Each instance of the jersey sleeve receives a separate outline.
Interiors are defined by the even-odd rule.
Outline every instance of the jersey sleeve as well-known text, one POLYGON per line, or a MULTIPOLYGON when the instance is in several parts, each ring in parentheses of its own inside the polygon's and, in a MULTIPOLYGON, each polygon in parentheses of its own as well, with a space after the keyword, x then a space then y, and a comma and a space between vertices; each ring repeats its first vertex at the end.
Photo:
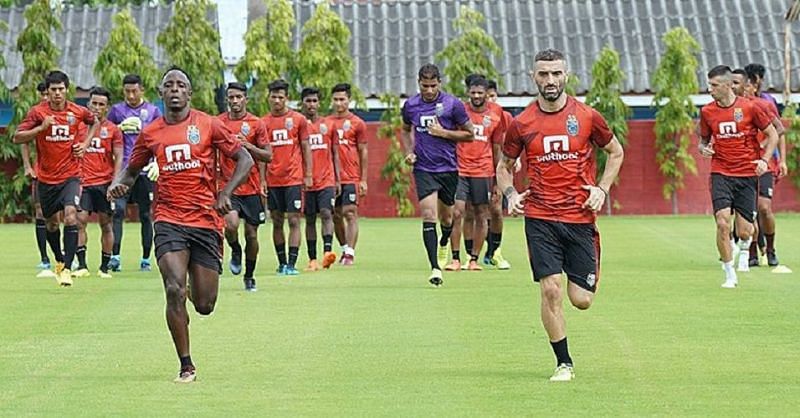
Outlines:
POLYGON ((503 146, 503 154, 510 159, 515 159, 519 157, 522 152, 524 145, 519 130, 519 121, 513 121, 505 133, 505 138, 503 146))
POLYGON ((762 131, 768 128, 771 124, 774 117, 770 116, 761 106, 757 106, 753 105, 752 108, 754 113, 753 116, 753 121, 757 128, 762 131))
POLYGON ((82 107, 81 108, 81 120, 88 126, 93 125, 95 122, 95 116, 88 108, 82 107))
POLYGON ((235 135, 217 118, 211 118, 211 139, 214 147, 227 157, 231 158, 238 152, 241 147, 241 144, 235 135))
POLYGON ((41 113, 39 112, 37 108, 31 108, 28 112, 17 128, 18 131, 26 131, 34 128, 40 125, 43 120, 41 113))
POLYGON ((150 119, 151 122, 154 121, 162 116, 161 112, 159 108, 159 107, 154 105, 153 107, 153 111, 151 116, 150 119))
POLYGON ((711 129, 708 123, 705 109, 701 109, 700 114, 698 125, 699 136, 702 138, 709 138, 712 134, 711 129))
POLYGON ((505 122, 505 118, 501 116, 497 125, 492 131, 492 134, 490 138, 490 143, 495 144, 502 144, 504 140, 505 131, 508 129, 505 122))
POLYGON ((106 117, 107 120, 112 123, 116 125, 120 123, 121 122, 118 111, 118 107, 115 105, 110 108, 110 109, 106 117))
POLYGON ((401 110, 401 114, 403 122, 405 125, 412 126, 413 124, 411 120, 411 115, 410 115, 407 107, 408 101, 408 99, 403 105, 402 109, 401 110))
POLYGON ((592 108, 592 122, 591 141, 600 147, 604 147, 613 140, 614 135, 603 116, 596 110, 592 108))
POLYGON ((122 147, 123 145, 123 136, 121 130, 115 127, 113 129, 112 142, 112 146, 115 147, 122 147))
POLYGON ((367 143, 366 126, 364 122, 358 119, 354 127, 355 127, 355 134, 356 142, 359 146, 360 144, 366 145, 367 143))
POLYGON ((258 147, 263 149, 269 144, 269 140, 267 134, 266 127, 263 120, 259 120, 256 124, 255 131, 254 136, 255 134, 255 142, 258 147))
POLYGON ((453 120, 458 126, 462 126, 466 124, 470 121, 469 115, 467 114, 466 109, 463 102, 459 100, 455 100, 452 111, 453 120))
POLYGON ((140 133, 136 140, 127 166, 138 170, 148 164, 153 156, 152 151, 147 146, 147 141, 144 133, 140 133))
POLYGON ((308 122, 306 118, 302 116, 294 120, 298 122, 298 141, 302 142, 308 140, 308 122))

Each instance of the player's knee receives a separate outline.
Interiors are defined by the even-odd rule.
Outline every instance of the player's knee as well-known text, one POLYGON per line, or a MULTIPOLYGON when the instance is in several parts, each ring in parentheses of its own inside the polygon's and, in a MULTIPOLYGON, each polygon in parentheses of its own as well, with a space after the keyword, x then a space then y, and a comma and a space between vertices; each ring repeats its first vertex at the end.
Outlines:
POLYGON ((78 225, 78 217, 76 212, 74 208, 71 210, 65 210, 64 213, 64 217, 63 222, 65 226, 74 226, 78 225))
POLYGON ((575 295, 570 295, 571 304, 575 307, 580 310, 585 310, 589 308, 593 301, 593 295, 587 292, 585 292, 575 295))
POLYGON ((320 212, 320 218, 324 221, 326 221, 331 220, 335 216, 331 210, 327 209, 321 209, 320 212))
POLYGON ((246 228, 245 231, 245 238, 248 242, 257 241, 258 236, 256 228, 246 228))
POLYGON ((558 303, 561 299, 562 295, 562 291, 560 283, 560 278, 558 279, 545 278, 540 281, 541 291, 542 298, 543 302, 552 303, 558 303))
POLYGON ((196 312, 201 315, 210 315, 213 311, 215 306, 214 302, 210 301, 206 301, 202 302, 196 302, 194 305, 196 312))
POLYGON ((716 224, 718 231, 725 233, 730 233, 730 221, 727 217, 718 216, 714 219, 716 219, 716 224))
POLYGON ((740 241, 741 240, 747 240, 751 238, 753 234, 754 230, 754 229, 753 225, 749 224, 744 227, 739 228, 737 225, 736 234, 740 241))
POLYGON ((168 305, 181 305, 185 303, 186 295, 186 289, 184 286, 180 286, 177 282, 169 280, 165 285, 166 300, 168 305))
POLYGON ((436 222, 436 212, 434 209, 428 208, 422 208, 421 211, 421 215, 424 222, 436 222))
POLYGON ((771 206, 771 202, 769 201, 760 201, 758 202, 757 211, 759 216, 762 217, 766 217, 771 215, 772 213, 771 206))
POLYGON ((353 208, 349 208, 348 210, 344 212, 344 218, 349 222, 355 221, 357 218, 357 211, 353 208))
POLYGON ((293 228, 298 227, 299 227, 300 223, 300 219, 299 215, 297 216, 290 215, 288 219, 289 226, 293 228))

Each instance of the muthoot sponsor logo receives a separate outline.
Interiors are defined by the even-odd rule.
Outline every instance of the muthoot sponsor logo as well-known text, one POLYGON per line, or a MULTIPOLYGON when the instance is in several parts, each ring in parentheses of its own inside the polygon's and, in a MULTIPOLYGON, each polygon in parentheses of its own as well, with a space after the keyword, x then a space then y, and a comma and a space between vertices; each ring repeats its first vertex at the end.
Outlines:
POLYGON ((569 152, 569 137, 566 135, 553 135, 551 136, 544 136, 543 141, 544 155, 537 156, 537 162, 553 162, 579 159, 579 152, 569 152))
POLYGON ((200 161, 191 159, 191 147, 187 144, 179 144, 165 147, 165 151, 167 162, 161 169, 161 171, 174 172, 183 171, 189 169, 199 168, 201 165, 200 161))

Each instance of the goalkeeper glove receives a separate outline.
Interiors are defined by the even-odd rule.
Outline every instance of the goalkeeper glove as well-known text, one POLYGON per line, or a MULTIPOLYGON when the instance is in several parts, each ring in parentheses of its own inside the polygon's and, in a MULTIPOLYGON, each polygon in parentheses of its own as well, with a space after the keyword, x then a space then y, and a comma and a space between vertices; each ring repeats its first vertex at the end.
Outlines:
POLYGON ((135 116, 131 116, 122 121, 118 126, 123 132, 129 134, 134 133, 138 133, 141 129, 142 122, 141 119, 135 116))
POLYGON ((154 182, 158 180, 159 174, 159 170, 157 162, 154 161, 149 164, 145 168, 146 174, 148 178, 149 179, 154 182))

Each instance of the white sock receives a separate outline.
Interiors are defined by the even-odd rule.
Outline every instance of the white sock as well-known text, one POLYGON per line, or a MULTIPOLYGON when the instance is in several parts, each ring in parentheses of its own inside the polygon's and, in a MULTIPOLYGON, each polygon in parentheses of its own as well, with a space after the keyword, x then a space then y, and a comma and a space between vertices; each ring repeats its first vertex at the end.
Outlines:
POLYGON ((732 260, 727 262, 723 262, 723 269, 728 277, 732 272, 735 276, 734 264, 734 261, 732 260))
POLYGON ((347 247, 343 249, 344 254, 355 257, 355 252, 354 248, 347 246, 347 247))
POLYGON ((752 240, 752 238, 745 240, 740 239, 739 242, 739 246, 740 252, 748 252, 749 255, 749 250, 752 240))
POLYGON ((341 246, 341 252, 346 255, 350 247, 346 244, 342 245, 341 246))

